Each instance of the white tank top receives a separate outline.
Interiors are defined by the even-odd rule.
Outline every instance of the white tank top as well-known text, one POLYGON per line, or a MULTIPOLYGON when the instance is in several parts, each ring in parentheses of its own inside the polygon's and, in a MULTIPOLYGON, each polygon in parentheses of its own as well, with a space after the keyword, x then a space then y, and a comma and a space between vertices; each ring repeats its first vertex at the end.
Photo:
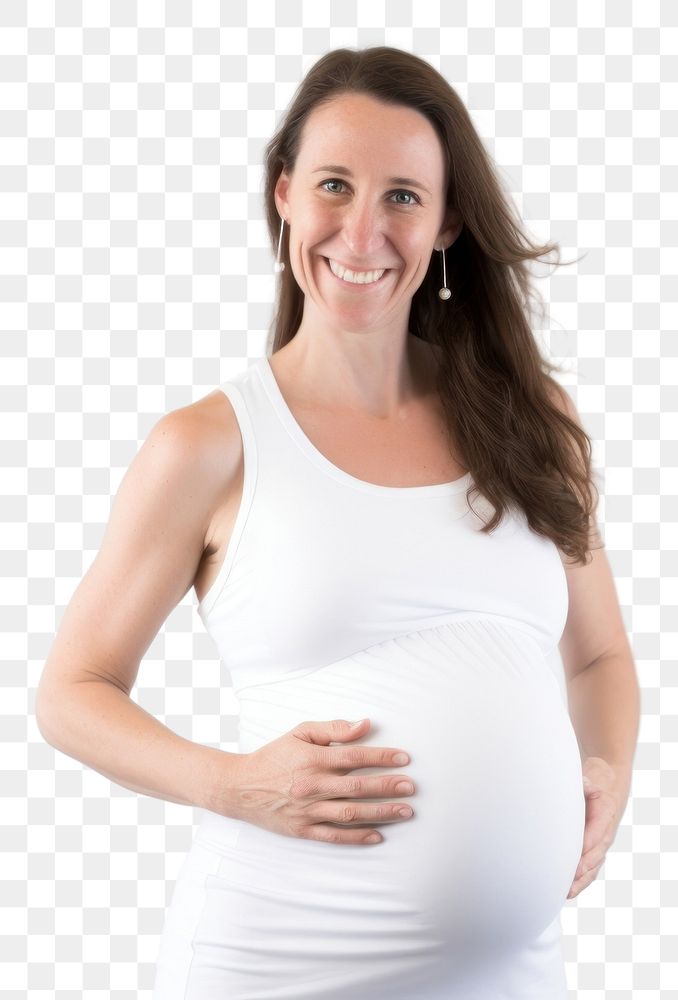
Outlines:
POLYGON ((567 617, 568 599, 564 568, 555 543, 531 531, 522 512, 514 508, 492 535, 479 532, 491 507, 481 494, 466 500, 471 474, 451 482, 429 486, 393 487, 365 482, 336 467, 310 442, 285 402, 266 356, 219 386, 233 405, 243 441, 244 475, 242 499, 221 569, 197 609, 231 676, 236 693, 244 687, 311 671, 393 637, 479 615, 503 622, 533 638, 547 655, 557 647, 567 617))
MULTIPOLYGON (((306 721, 370 718, 370 727, 356 745, 405 749, 412 759, 403 768, 359 767, 348 775, 401 774, 415 781, 412 819, 377 825, 384 842, 360 847, 274 833, 250 822, 204 810, 195 842, 218 856, 218 867, 205 879, 209 894, 192 946, 214 966, 224 964, 223 989, 230 995, 339 998, 351 994, 374 1000, 396 995, 451 1000, 524 999, 567 1000, 559 918, 582 851, 585 810, 579 749, 566 704, 558 647, 568 610, 566 573, 555 543, 531 531, 523 514, 514 508, 491 535, 479 531, 485 522, 466 502, 471 475, 438 486, 392 487, 365 482, 336 467, 309 441, 284 401, 266 357, 221 385, 233 406, 244 442, 243 497, 220 572, 197 609, 231 678, 239 708, 239 753, 252 753, 306 721)), ((478 513, 487 516, 487 500, 470 498, 478 513)))

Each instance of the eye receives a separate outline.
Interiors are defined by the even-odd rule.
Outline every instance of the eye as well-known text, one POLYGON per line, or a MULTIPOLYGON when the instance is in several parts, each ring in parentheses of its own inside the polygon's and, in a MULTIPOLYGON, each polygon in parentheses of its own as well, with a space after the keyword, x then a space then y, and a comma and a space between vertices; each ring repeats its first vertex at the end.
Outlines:
MULTIPOLYGON (((326 184, 337 184, 341 185, 343 182, 336 179, 328 179, 327 181, 321 182, 320 186, 324 188, 326 184)), ((334 192, 328 192, 331 193, 336 193, 334 192)))
MULTIPOLYGON (((406 190, 395 191, 394 194, 405 194, 416 202, 419 202, 420 200, 417 195, 413 192, 406 190)), ((406 202, 405 205, 413 204, 411 202, 406 202)), ((399 204, 403 204, 401 201, 399 204)))
MULTIPOLYGON (((414 199, 414 202, 400 202, 396 203, 406 207, 414 203, 419 203, 420 199, 415 193, 405 189, 401 189, 391 193, 394 195, 406 194, 409 198, 414 199)), ((335 178, 321 182, 319 186, 324 187, 328 184, 335 184, 344 185, 345 182, 335 178)), ((330 191, 327 193, 341 193, 334 191, 330 191)))

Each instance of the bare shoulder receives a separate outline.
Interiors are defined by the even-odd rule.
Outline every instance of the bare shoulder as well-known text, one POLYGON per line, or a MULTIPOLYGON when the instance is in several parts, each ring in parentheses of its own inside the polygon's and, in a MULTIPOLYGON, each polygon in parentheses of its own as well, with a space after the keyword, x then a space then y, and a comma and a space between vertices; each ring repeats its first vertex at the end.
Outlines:
POLYGON ((208 453, 216 448, 218 458, 224 452, 237 452, 240 435, 238 422, 232 405, 227 395, 218 388, 188 405, 171 412, 177 419, 185 424, 188 434, 197 435, 198 441, 208 453))
POLYGON ((205 549, 209 548, 215 522, 221 515, 222 507, 229 502, 231 494, 237 487, 242 474, 243 450, 240 429, 234 409, 227 395, 217 388, 196 402, 172 412, 172 419, 179 424, 189 446, 195 449, 196 460, 194 464, 195 472, 202 477, 210 509, 205 538, 205 549))
POLYGON ((189 478, 193 476, 202 476, 203 491, 215 486, 227 469, 236 452, 237 424, 230 403, 223 393, 219 393, 221 399, 213 393, 197 401, 167 412, 159 419, 149 435, 149 441, 153 441, 156 447, 166 444, 168 460, 174 459, 178 475, 182 468, 189 478))

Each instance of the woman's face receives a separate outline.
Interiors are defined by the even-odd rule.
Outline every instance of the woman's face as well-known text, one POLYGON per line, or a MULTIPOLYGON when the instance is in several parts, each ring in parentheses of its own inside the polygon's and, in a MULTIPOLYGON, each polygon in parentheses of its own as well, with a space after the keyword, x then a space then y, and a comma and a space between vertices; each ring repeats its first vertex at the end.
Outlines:
POLYGON ((305 319, 310 308, 322 314, 313 317, 347 330, 407 324, 412 297, 425 278, 434 250, 450 246, 462 228, 458 213, 445 208, 445 160, 438 134, 425 116, 406 106, 384 104, 365 94, 342 94, 312 111, 303 128, 299 153, 293 175, 282 173, 274 190, 279 214, 288 221, 291 265, 295 278, 305 296, 305 319), (333 275, 328 259, 354 271, 385 270, 383 276, 375 282, 356 284, 333 275))

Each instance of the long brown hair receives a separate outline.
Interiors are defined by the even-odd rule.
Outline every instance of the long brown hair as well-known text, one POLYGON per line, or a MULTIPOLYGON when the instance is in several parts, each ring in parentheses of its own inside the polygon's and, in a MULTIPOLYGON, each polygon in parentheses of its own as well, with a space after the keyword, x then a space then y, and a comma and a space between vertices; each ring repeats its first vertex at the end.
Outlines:
MULTIPOLYGON (((462 100, 442 75, 424 59, 398 48, 378 46, 359 50, 339 47, 320 58, 303 79, 281 123, 266 147, 264 198, 271 245, 276 253, 281 223, 273 193, 281 170, 293 173, 304 123, 313 109, 343 93, 362 93, 386 103, 409 106, 427 117, 441 138, 446 160, 446 204, 459 212, 464 224, 453 245, 446 252, 447 282, 453 297, 441 301, 440 253, 434 253, 426 276, 411 300, 409 332, 436 346, 439 359, 438 389, 455 455, 462 458, 473 477, 467 496, 476 491, 489 500, 495 512, 480 530, 489 532, 496 528, 509 504, 521 508, 532 531, 552 539, 562 552, 585 565, 596 531, 594 515, 599 495, 593 479, 591 439, 555 400, 565 392, 550 373, 560 368, 542 356, 529 324, 535 305, 543 317, 543 300, 533 289, 527 263, 560 249, 558 243, 536 244, 529 240, 462 100)), ((302 320, 304 296, 292 274, 286 235, 280 250, 287 267, 281 272, 276 308, 269 333, 273 354, 293 338, 302 320)))

